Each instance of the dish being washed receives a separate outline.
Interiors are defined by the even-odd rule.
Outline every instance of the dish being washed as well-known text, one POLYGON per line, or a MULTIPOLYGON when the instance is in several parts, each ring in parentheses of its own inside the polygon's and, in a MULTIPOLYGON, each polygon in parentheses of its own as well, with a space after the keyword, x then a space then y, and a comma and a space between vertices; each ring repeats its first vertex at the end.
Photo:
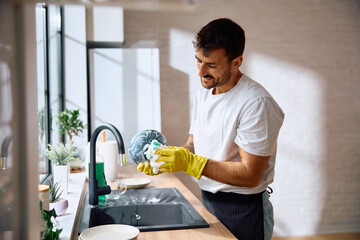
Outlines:
POLYGON ((167 142, 165 137, 162 133, 155 130, 149 129, 148 130, 144 130, 135 135, 132 139, 130 143, 128 151, 131 158, 134 163, 138 164, 142 162, 144 162, 148 160, 145 155, 145 153, 148 149, 151 143, 154 138, 156 140, 163 145, 167 145, 167 142))

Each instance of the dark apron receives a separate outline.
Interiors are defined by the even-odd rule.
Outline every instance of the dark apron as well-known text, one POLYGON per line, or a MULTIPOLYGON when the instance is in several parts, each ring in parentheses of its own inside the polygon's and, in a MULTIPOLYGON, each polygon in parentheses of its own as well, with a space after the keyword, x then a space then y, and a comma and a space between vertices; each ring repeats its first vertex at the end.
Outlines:
POLYGON ((263 210, 263 206, 262 193, 248 195, 232 193, 219 192, 215 194, 206 191, 202 191, 202 199, 204 206, 224 224, 238 239, 245 240, 264 240, 263 210))

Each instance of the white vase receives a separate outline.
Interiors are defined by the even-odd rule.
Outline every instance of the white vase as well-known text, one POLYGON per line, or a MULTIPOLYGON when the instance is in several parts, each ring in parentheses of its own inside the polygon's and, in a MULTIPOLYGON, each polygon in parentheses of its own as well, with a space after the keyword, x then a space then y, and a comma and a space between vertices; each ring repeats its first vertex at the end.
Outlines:
POLYGON ((53 168, 53 178, 54 184, 57 182, 59 182, 60 192, 62 191, 63 194, 67 194, 68 192, 68 181, 69 169, 68 165, 54 165, 53 168))

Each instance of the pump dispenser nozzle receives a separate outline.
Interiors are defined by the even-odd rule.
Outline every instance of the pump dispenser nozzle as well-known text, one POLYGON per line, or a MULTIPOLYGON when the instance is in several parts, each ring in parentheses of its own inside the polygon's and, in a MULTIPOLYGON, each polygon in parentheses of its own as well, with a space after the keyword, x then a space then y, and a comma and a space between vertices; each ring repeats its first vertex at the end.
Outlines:
POLYGON ((105 131, 102 131, 101 134, 101 142, 106 142, 106 138, 105 131))

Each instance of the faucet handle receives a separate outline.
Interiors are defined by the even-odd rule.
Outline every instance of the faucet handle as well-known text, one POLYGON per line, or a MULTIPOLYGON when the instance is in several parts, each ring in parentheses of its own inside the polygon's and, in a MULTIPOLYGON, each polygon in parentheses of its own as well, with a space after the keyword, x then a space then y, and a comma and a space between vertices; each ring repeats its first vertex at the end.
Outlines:
POLYGON ((111 192, 111 187, 109 185, 105 185, 105 186, 98 187, 97 192, 98 196, 103 195, 110 194, 111 192))

